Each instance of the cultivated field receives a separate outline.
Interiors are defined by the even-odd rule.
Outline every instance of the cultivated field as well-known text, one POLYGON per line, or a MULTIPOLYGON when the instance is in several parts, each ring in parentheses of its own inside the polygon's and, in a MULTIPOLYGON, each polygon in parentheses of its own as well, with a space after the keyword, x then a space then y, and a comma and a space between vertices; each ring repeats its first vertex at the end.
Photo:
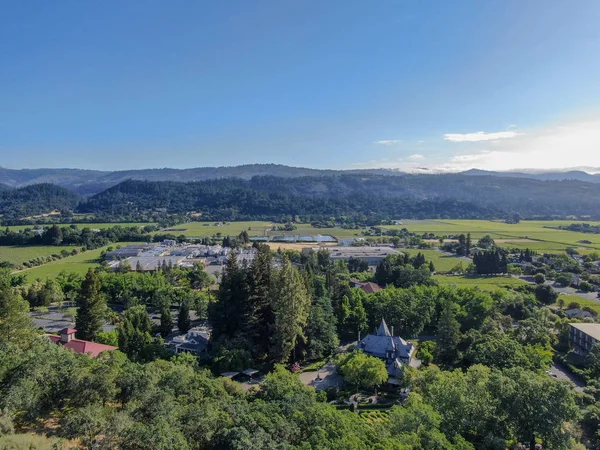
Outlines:
MULTIPOLYGON (((82 275, 85 274, 90 267, 96 267, 99 261, 101 252, 109 246, 87 251, 82 253, 55 261, 36 267, 17 272, 26 275, 28 281, 32 281, 38 278, 44 279, 48 277, 53 278, 57 276, 62 271, 77 273, 82 275)), ((119 245, 123 246, 136 243, 119 243, 119 245)), ((117 244, 112 244, 113 247, 117 244)))
POLYGON ((43 256, 45 257, 54 254, 60 254, 62 249, 69 251, 69 252, 78 247, 74 246, 0 246, 0 263, 5 261, 15 265, 19 265, 25 262, 38 257, 43 256))
POLYGON ((419 252, 423 254, 428 262, 430 261, 434 264, 436 272, 448 272, 456 266, 457 264, 462 263, 466 267, 469 263, 458 258, 453 256, 443 254, 435 250, 428 250, 406 249, 401 249, 399 250, 411 256, 416 256, 419 252))

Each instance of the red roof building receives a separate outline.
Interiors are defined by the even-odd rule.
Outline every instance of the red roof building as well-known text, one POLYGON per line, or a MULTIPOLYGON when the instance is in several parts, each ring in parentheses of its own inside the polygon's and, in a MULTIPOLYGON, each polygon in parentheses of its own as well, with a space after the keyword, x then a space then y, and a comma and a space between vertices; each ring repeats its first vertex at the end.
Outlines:
POLYGON ((118 347, 77 339, 74 337, 77 330, 70 328, 66 328, 59 331, 60 336, 48 335, 49 339, 54 343, 61 345, 76 352, 77 353, 86 354, 93 358, 98 356, 101 352, 116 350, 118 347))
POLYGON ((371 282, 363 282, 359 280, 352 278, 351 277, 350 282, 350 283, 353 287, 362 289, 365 293, 370 294, 380 291, 382 288, 378 284, 371 282))

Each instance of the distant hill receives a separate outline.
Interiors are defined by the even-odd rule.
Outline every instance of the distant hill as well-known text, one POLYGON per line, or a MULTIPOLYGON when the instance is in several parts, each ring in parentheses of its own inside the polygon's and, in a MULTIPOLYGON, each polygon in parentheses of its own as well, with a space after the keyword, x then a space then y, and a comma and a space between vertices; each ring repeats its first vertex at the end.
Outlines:
POLYGON ((5 218, 19 218, 47 213, 55 210, 64 211, 73 211, 82 200, 79 195, 63 187, 46 183, 44 184, 37 184, 15 189, 11 188, 0 190, 0 213, 5 218))
MULTIPOLYGON (((152 181, 171 181, 188 182, 227 178, 237 178, 248 180, 256 176, 271 176, 287 178, 349 175, 358 174, 400 176, 406 175, 406 172, 390 169, 326 170, 295 167, 273 164, 250 164, 230 167, 204 167, 185 169, 147 169, 116 171, 101 171, 77 169, 8 169, 0 167, 0 188, 4 185, 16 188, 33 184, 50 183, 65 187, 83 196, 88 196, 98 193, 129 179, 152 181)), ((532 173, 518 172, 497 172, 474 169, 461 173, 467 176, 482 175, 543 180, 573 180, 600 183, 600 175, 594 175, 581 171, 532 173)))
POLYGON ((481 175, 508 177, 515 178, 527 178, 539 180, 575 180, 596 183, 600 183, 600 174, 592 174, 582 171, 574 171, 555 172, 537 172, 533 173, 509 171, 505 172, 498 172, 475 169, 472 169, 461 173, 464 175, 471 176, 483 176, 481 175))

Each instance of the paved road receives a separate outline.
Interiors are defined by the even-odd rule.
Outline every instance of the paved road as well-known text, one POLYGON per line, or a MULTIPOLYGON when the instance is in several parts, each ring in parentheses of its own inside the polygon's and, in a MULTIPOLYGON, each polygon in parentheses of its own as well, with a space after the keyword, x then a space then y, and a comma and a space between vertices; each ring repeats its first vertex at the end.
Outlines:
MULTIPOLYGON (((597 292, 591 292, 591 293, 579 291, 574 288, 570 287, 563 287, 558 284, 551 281, 547 281, 546 284, 551 285, 557 293, 565 294, 574 295, 584 299, 600 302, 597 292)), ((533 276, 527 275, 522 275, 517 278, 529 283, 535 284, 533 276)))

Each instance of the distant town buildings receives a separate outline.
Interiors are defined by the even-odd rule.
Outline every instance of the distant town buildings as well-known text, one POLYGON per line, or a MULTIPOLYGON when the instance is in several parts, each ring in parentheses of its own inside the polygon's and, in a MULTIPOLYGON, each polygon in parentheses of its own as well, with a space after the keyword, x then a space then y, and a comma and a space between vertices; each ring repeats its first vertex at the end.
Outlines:
POLYGON ((573 347, 575 353, 579 354, 584 356, 588 354, 592 346, 596 343, 600 342, 600 324, 594 323, 570 323, 570 342, 573 347))
POLYGON ((360 238, 356 237, 358 238, 348 238, 338 239, 338 245, 341 246, 351 246, 357 244, 361 244, 365 242, 365 238, 360 238))
POLYGON ((232 251, 236 253, 239 262, 248 264, 252 262, 257 252, 255 248, 245 249, 233 249, 219 245, 178 244, 173 240, 165 240, 159 244, 128 245, 107 253, 106 260, 111 268, 116 270, 126 262, 131 271, 155 271, 165 266, 170 267, 193 267, 196 263, 205 266, 214 264, 219 265, 226 264, 228 256, 232 251))

